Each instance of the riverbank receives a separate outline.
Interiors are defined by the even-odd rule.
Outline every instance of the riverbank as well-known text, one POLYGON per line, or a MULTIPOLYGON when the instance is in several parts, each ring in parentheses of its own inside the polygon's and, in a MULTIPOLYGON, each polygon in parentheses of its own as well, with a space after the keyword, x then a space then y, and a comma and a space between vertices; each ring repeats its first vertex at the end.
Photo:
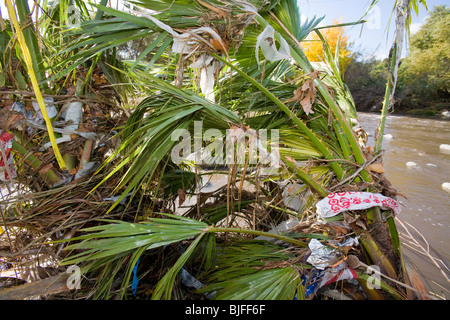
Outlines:
MULTIPOLYGON (((403 116, 421 118, 436 120, 450 120, 450 104, 447 109, 415 109, 403 111, 399 111, 395 110, 390 115, 403 116)), ((364 113, 376 115, 380 115, 380 111, 379 111, 356 110, 360 113, 364 113)))

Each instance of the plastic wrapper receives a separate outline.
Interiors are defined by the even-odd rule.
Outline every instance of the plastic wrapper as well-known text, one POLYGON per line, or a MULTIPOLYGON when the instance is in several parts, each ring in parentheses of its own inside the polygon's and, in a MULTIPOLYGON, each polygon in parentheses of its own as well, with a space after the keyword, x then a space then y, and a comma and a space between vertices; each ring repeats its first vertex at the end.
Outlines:
POLYGON ((307 275, 301 275, 302 283, 305 287, 305 297, 308 298, 315 294, 321 288, 326 285, 342 280, 349 280, 358 278, 357 273, 352 269, 348 267, 346 263, 342 263, 332 268, 328 268, 324 270, 320 270, 315 268, 307 275))
POLYGON ((392 209, 396 214, 400 213, 401 209, 397 201, 391 198, 378 194, 367 192, 344 192, 342 193, 331 193, 325 198, 320 201, 316 204, 318 214, 320 218, 328 218, 336 215, 342 212, 352 210, 361 210, 376 206, 378 206, 384 209, 392 209))
POLYGON ((7 182, 16 177, 16 173, 15 168, 14 159, 11 153, 11 151, 13 140, 13 134, 8 133, 4 131, 0 130, 0 142, 2 147, 0 150, 0 181, 7 182))
MULTIPOLYGON (((338 254, 334 248, 325 246, 316 239, 312 239, 308 245, 311 252, 310 256, 308 257, 307 262, 314 266, 318 269, 322 270, 330 266, 335 263, 337 258, 339 257, 338 254)), ((336 241, 333 241, 333 246, 338 247, 342 247, 358 245, 358 239, 350 237, 345 240, 344 242, 340 243, 336 241)))

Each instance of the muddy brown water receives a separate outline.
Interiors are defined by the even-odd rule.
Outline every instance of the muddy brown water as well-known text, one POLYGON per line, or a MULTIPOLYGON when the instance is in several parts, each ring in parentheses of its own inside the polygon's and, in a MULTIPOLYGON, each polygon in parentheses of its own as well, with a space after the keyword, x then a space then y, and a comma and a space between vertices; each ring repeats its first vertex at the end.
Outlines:
MULTIPOLYGON (((446 120, 419 118, 395 115, 390 115, 387 119, 384 135, 383 144, 384 153, 383 159, 385 174, 395 188, 404 195, 407 199, 400 197, 398 199, 402 205, 402 212, 397 216, 422 248, 408 238, 408 234, 401 224, 397 224, 402 240, 404 253, 410 258, 420 271, 429 290, 439 297, 446 299, 450 297, 450 270, 448 269, 450 260, 449 244, 450 240, 450 212, 449 200, 450 194, 441 187, 443 183, 450 183, 450 153, 446 153, 441 150, 440 145, 450 145, 450 121, 446 120), (429 253, 434 259, 434 263, 430 258, 424 251, 429 253)), ((361 127, 369 134, 369 145, 373 145, 373 136, 379 120, 379 114, 359 113, 358 119, 361 127)))

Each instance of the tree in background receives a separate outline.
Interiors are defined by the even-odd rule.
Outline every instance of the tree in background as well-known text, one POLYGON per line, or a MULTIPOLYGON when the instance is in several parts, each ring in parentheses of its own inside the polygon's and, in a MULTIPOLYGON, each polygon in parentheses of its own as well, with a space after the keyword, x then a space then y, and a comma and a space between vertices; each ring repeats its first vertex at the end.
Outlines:
POLYGON ((430 98, 448 98, 450 91, 450 8, 443 6, 436 6, 425 23, 418 32, 411 37, 410 55, 403 60, 400 70, 401 87, 405 94, 415 95, 430 98))
MULTIPOLYGON (((341 25, 336 27, 330 28, 321 31, 323 35, 328 42, 333 53, 335 52, 339 42, 339 62, 341 74, 343 74, 353 59, 353 55, 349 49, 350 44, 348 41, 348 37, 345 33, 345 29, 341 25)), ((303 45, 304 50, 307 57, 311 62, 318 62, 324 60, 324 56, 323 43, 319 37, 316 33, 312 33, 307 41, 304 42, 303 45)), ((333 20, 333 25, 338 25, 338 21, 333 20)))
POLYGON ((349 65, 345 73, 346 82, 358 109, 366 111, 380 111, 385 91, 386 83, 388 77, 387 64, 387 60, 377 60, 373 57, 367 60, 363 59, 362 54, 357 52, 358 53, 354 53, 354 58, 349 65))
MULTIPOLYGON (((428 19, 418 32, 411 36, 409 55, 401 61, 398 73, 398 86, 396 92, 395 112, 429 115, 439 114, 442 110, 450 107, 448 100, 450 96, 450 9, 445 6, 437 6, 431 11, 428 19)), ((363 57, 361 53, 354 53, 348 67, 345 72, 345 80, 354 99, 358 111, 378 111, 382 103, 385 87, 385 83, 388 76, 387 59, 382 61, 372 58, 368 59, 363 57)))

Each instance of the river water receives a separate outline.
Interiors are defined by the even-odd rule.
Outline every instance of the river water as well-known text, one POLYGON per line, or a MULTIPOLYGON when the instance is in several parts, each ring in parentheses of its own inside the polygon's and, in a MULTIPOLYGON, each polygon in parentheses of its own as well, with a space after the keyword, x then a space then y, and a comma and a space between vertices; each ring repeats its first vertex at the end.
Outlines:
MULTIPOLYGON (((439 297, 450 298, 450 272, 448 268, 450 260, 449 246, 450 238, 450 219, 449 200, 450 194, 442 189, 442 184, 450 181, 450 154, 443 152, 439 146, 444 145, 450 145, 450 121, 393 115, 388 115, 386 124, 383 142, 383 164, 386 171, 385 175, 396 189, 408 199, 397 197, 403 207, 398 217, 407 229, 402 227, 401 223, 397 224, 402 240, 404 253, 408 256, 417 267, 421 273, 429 290, 439 297), (407 228, 415 241, 408 237, 407 228), (434 262, 428 255, 423 253, 426 252, 434 258, 434 262)), ((379 114, 359 113, 360 126, 369 134, 369 145, 373 145, 373 136, 379 120, 379 114)))

